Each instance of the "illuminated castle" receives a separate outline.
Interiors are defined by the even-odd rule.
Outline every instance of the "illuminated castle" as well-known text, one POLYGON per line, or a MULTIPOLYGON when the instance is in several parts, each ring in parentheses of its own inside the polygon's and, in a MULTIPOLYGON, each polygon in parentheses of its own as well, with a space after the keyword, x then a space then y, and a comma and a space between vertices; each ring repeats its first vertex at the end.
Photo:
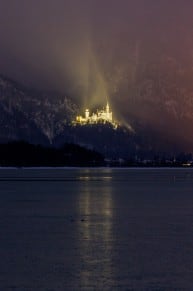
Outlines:
POLYGON ((90 114, 89 109, 86 109, 85 112, 85 116, 78 116, 77 115, 75 124, 76 123, 83 125, 88 124, 105 123, 110 123, 116 127, 116 123, 113 120, 112 115, 112 111, 110 111, 110 108, 108 102, 107 103, 106 108, 103 110, 97 110, 97 112, 95 113, 90 114))

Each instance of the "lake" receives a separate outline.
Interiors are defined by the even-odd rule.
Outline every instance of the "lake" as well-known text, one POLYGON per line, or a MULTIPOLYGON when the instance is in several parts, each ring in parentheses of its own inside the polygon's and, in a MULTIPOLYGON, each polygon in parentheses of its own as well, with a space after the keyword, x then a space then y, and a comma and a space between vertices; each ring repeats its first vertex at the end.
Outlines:
POLYGON ((193 169, 142 169, 132 168, 128 169, 98 168, 67 169, 0 169, 0 290, 28 291, 33 290, 42 291, 69 290, 193 290, 193 169))

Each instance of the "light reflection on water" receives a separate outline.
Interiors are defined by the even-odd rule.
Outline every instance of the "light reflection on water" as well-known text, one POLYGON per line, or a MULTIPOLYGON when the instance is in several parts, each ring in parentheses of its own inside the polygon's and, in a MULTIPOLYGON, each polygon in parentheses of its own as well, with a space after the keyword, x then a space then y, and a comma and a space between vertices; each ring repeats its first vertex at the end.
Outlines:
MULTIPOLYGON (((111 282, 113 281, 111 268, 112 264, 111 251, 112 253, 112 229, 113 209, 112 190, 112 186, 108 184, 102 188, 97 186, 93 187, 91 183, 85 183, 82 190, 84 194, 82 198, 80 193, 79 202, 80 212, 85 218, 84 223, 81 223, 79 232, 81 236, 80 237, 80 254, 82 263, 82 267, 80 271, 81 282, 81 286, 88 286, 93 287, 93 270, 97 273, 96 279, 101 278, 103 282, 107 281, 111 282)), ((105 286, 101 284, 98 280, 98 288, 101 289, 105 286)))
POLYGON ((36 169, 0 170, 0 227, 1 231, 0 250, 1 263, 0 268, 0 290, 17 290, 21 291, 42 290, 169 290, 193 290, 193 274, 193 169, 101 169, 36 169))

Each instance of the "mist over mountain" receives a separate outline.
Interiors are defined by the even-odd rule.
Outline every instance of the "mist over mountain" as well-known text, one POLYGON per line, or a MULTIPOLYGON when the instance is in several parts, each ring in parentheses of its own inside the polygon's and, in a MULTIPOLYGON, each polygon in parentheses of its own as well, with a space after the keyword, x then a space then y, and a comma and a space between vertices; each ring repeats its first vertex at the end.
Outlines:
MULTIPOLYGON (((41 96, 36 96, 36 105, 40 102, 40 106, 36 106, 33 113, 26 109, 29 118, 36 121, 36 126, 42 130, 47 138, 51 141, 54 136, 53 132, 60 132, 63 124, 57 121, 62 119, 59 115, 65 115, 63 109, 65 101, 59 96, 69 96, 81 111, 86 107, 94 108, 105 105, 107 95, 116 117, 126 124, 134 124, 144 131, 144 135, 155 135, 159 137, 160 144, 167 140, 178 148, 187 151, 192 151, 193 145, 193 53, 193 20, 192 15, 193 5, 191 1, 175 0, 177 1, 129 0, 82 1, 40 0, 37 4, 33 1, 15 0, 17 1, 2 0, 0 4, 0 15, 2 22, 0 29, 0 71, 20 83, 30 88, 35 88, 41 91, 49 90, 59 92, 51 97, 42 112, 52 112, 57 117, 52 118, 38 113, 42 105, 41 96), (52 107, 56 108, 55 103, 59 107, 57 114, 52 107)), ((15 97, 14 104, 20 106, 23 98, 21 94, 20 98, 15 97)))

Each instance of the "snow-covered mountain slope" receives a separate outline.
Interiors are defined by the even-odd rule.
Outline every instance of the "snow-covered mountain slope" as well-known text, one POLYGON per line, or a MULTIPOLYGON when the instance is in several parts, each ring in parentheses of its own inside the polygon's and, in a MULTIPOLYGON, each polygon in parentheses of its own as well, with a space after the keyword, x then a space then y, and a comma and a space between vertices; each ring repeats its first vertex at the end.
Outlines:
POLYGON ((19 139, 23 138, 35 142, 42 142, 38 140, 39 136, 40 135, 52 143, 53 138, 62 132, 66 124, 68 124, 77 113, 77 106, 68 98, 64 96, 60 96, 53 93, 47 93, 47 94, 27 89, 13 81, 1 76, 0 77, 0 139, 19 139), (39 132, 37 138, 34 132, 39 132))

